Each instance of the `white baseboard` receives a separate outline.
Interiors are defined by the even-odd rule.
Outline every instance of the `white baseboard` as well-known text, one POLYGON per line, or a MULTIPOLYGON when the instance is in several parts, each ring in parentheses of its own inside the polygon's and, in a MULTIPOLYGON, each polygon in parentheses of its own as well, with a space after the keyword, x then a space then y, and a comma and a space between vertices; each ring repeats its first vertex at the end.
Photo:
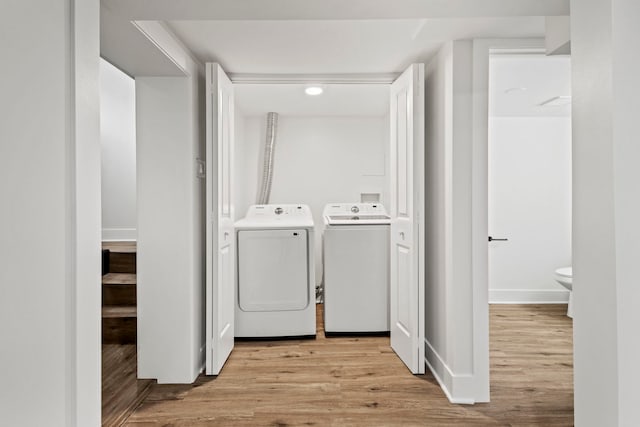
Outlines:
POLYGON ((533 290, 521 289, 517 290, 489 289, 489 304, 557 304, 568 303, 569 299, 569 291, 564 289, 552 290, 533 290))
POLYGON ((102 241, 108 242, 111 241, 137 241, 137 228, 102 228, 102 241))
POLYGON ((458 375, 454 374, 430 343, 425 338, 424 342, 425 346, 425 363, 432 373, 438 382, 449 401, 454 404, 474 404, 476 399, 472 397, 473 381, 473 375, 458 375))

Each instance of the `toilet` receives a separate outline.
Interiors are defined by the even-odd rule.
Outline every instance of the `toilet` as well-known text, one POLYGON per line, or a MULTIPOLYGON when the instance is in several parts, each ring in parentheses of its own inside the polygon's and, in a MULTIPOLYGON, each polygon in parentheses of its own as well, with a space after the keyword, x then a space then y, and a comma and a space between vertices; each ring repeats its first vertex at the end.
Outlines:
POLYGON ((569 291, 569 300, 567 312, 567 316, 573 318, 572 311, 572 301, 573 297, 572 288, 572 267, 563 267, 555 270, 555 280, 569 291))

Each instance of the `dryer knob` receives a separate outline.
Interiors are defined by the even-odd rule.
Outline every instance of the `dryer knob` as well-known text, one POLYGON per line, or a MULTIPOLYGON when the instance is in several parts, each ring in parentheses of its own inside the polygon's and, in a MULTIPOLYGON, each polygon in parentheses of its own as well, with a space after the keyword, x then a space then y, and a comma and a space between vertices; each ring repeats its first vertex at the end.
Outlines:
POLYGON ((361 210, 357 207, 359 206, 352 206, 351 208, 351 212, 356 213, 357 213, 361 210))
POLYGON ((277 207, 274 212, 275 212, 276 215, 279 215, 283 213, 283 208, 279 207, 277 207))

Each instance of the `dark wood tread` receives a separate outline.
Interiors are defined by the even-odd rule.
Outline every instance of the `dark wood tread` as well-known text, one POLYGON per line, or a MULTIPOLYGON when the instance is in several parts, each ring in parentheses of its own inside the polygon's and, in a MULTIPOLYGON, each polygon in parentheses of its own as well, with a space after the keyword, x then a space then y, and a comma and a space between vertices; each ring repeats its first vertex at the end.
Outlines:
POLYGON ((136 306, 132 306, 126 305, 128 306, 108 306, 102 307, 102 318, 137 318, 137 310, 136 306))
POLYGON ((137 278, 135 273, 108 273, 102 277, 102 285, 135 285, 137 282, 137 278))
POLYGON ((115 242, 102 242, 102 249, 106 249, 114 253, 135 253, 137 250, 137 242, 133 241, 119 241, 115 242))

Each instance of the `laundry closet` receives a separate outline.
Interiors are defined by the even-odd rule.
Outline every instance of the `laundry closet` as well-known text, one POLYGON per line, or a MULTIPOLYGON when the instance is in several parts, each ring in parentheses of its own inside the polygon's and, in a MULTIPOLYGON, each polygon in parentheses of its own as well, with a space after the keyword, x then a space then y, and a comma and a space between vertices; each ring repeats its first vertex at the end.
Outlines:
MULTIPOLYGON (((276 214, 297 214, 307 210, 313 222, 310 232, 313 289, 323 283, 323 251, 322 238, 325 225, 323 210, 328 204, 370 202, 391 209, 391 231, 389 257, 391 283, 395 281, 391 291, 391 345, 414 373, 424 372, 421 337, 425 318, 417 302, 422 300, 419 284, 418 246, 422 244, 420 231, 417 227, 422 170, 424 102, 422 66, 413 65, 394 82, 363 78, 334 82, 279 78, 251 79, 226 75, 218 64, 207 64, 207 208, 210 218, 207 229, 207 374, 218 374, 233 347, 234 318, 232 309, 238 300, 238 256, 245 251, 236 246, 242 242, 234 224, 245 216, 252 205, 266 203, 259 199, 265 165, 271 164, 269 204, 283 204, 276 214), (304 90, 311 85, 322 88, 321 95, 309 95, 304 90), (277 113, 276 123, 267 118, 268 113, 277 113), (264 159, 268 155, 267 144, 271 144, 271 159, 264 159)), ((242 223, 244 234, 251 228, 242 223)), ((311 300, 315 310, 315 291, 311 300)), ((363 292, 362 299, 370 297, 363 292)))
POLYGON ((387 84, 345 84, 321 85, 323 93, 319 95, 306 95, 307 84, 235 84, 235 161, 235 219, 244 217, 250 205, 255 204, 263 169, 267 127, 267 112, 278 113, 273 152, 273 175, 269 203, 293 204, 302 203, 311 207, 316 233, 315 261, 316 285, 322 282, 322 253, 323 209, 326 204, 340 202, 378 201, 385 206, 389 206, 389 88, 387 84))

